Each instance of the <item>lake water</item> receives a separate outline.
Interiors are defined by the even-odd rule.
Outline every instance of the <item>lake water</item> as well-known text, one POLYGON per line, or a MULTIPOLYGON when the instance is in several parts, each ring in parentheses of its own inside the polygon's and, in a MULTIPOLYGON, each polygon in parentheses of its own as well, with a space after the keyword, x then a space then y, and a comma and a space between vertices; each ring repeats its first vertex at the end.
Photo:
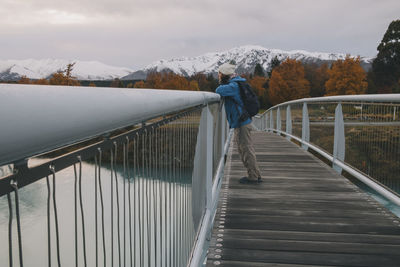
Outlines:
MULTIPOLYGON (((120 215, 120 257, 118 251, 117 211, 114 179, 114 197, 113 216, 111 216, 111 172, 108 166, 102 168, 101 177, 104 202, 104 221, 106 248, 106 258, 107 266, 111 266, 111 218, 113 218, 114 230, 114 261, 115 267, 125 256, 126 264, 130 263, 130 244, 132 244, 133 260, 136 266, 163 266, 160 262, 172 262, 182 267, 190 252, 195 233, 191 213, 191 172, 182 170, 174 176, 180 183, 169 183, 170 176, 165 170, 141 170, 139 175, 130 182, 123 178, 123 170, 120 166, 117 171, 119 193, 120 215), (129 235, 128 194, 129 183, 131 188, 132 227, 129 235), (125 180, 125 229, 123 211, 123 191, 125 180), (162 179, 156 179, 152 177, 167 177, 162 179)), ((25 266, 48 266, 47 237, 47 189, 46 178, 19 190, 23 248, 23 258, 25 266)), ((75 266, 75 228, 74 189, 75 179, 73 166, 56 173, 56 188, 60 246, 62 266, 75 266)), ((84 210, 87 262, 87 266, 95 266, 96 261, 95 252, 95 192, 94 188, 95 174, 95 164, 84 162, 82 166, 82 194, 84 210)), ((8 222, 9 218, 7 197, 3 195, 0 199, 0 258, 1 266, 8 266, 8 222)), ((100 199, 98 198, 98 255, 99 266, 103 266, 103 245, 102 241, 100 199)), ((51 203, 51 239, 52 265, 57 266, 55 231, 53 207, 51 203)), ((78 207, 78 228, 79 264, 83 266, 82 232, 80 212, 78 207)), ((13 235, 13 245, 14 265, 18 265, 18 244, 15 218, 14 214, 13 235)), ((52 177, 48 178, 52 188, 52 177)))

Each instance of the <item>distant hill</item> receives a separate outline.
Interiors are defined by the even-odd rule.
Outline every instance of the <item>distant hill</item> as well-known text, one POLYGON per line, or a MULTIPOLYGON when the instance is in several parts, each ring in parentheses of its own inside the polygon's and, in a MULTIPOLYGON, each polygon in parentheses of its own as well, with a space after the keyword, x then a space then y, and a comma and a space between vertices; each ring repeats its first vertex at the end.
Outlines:
MULTIPOLYGON (((145 79, 148 73, 153 71, 160 72, 166 72, 170 71, 183 76, 190 76, 197 73, 211 74, 216 75, 219 66, 226 62, 235 61, 237 65, 237 71, 239 74, 246 73, 252 73, 257 63, 261 64, 264 70, 269 70, 272 59, 276 57, 280 60, 284 60, 287 58, 299 60, 306 63, 314 63, 318 64, 327 63, 331 63, 339 59, 343 59, 347 56, 344 54, 315 52, 309 52, 301 50, 289 51, 285 51, 277 49, 270 49, 259 46, 242 46, 225 51, 209 53, 195 57, 185 57, 166 60, 160 60, 149 65, 143 69, 134 72, 121 78, 123 80, 136 80, 145 79)), ((361 58, 363 68, 369 70, 371 66, 372 58, 361 58)))
POLYGON ((36 79, 47 78, 59 70, 64 70, 69 63, 76 62, 72 74, 74 76, 79 80, 110 80, 124 76, 125 76, 132 72, 133 70, 126 68, 111 66, 95 61, 64 60, 62 59, 44 59, 42 60, 30 59, 24 60, 0 60, 0 80, 10 81, 19 79, 23 76, 26 76, 31 79, 36 79))

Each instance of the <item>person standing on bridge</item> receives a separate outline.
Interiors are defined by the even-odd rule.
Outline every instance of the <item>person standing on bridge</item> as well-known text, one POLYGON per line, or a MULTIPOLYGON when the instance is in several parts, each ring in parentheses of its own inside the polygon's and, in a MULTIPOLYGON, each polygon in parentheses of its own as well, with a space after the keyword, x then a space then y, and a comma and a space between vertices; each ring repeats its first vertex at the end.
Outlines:
POLYGON ((225 108, 230 128, 234 128, 235 136, 235 141, 237 144, 238 150, 242 161, 247 170, 248 176, 240 178, 239 182, 245 184, 256 184, 262 181, 256 158, 255 152, 251 135, 252 128, 251 123, 252 122, 251 118, 245 115, 247 113, 243 111, 243 102, 240 95, 240 90, 238 82, 245 82, 247 80, 235 74, 236 65, 225 63, 219 67, 218 76, 220 84, 215 92, 225 99, 225 108))

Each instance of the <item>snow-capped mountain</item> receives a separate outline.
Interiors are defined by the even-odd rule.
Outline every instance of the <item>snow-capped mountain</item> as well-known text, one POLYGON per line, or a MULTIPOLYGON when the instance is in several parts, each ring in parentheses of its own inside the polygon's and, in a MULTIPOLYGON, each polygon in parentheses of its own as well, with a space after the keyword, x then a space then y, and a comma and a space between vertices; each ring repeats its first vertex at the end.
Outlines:
MULTIPOLYGON (((345 58, 346 54, 314 52, 309 52, 301 50, 287 51, 276 49, 270 49, 259 46, 252 46, 248 45, 235 48, 222 52, 209 53, 195 57, 184 57, 176 59, 164 60, 160 60, 149 65, 143 69, 122 78, 123 79, 145 79, 148 73, 154 71, 160 72, 163 71, 171 71, 177 74, 188 76, 198 73, 211 74, 216 74, 219 66, 226 62, 235 61, 237 65, 237 71, 239 74, 244 73, 252 73, 257 63, 261 64, 264 70, 269 70, 272 59, 276 57, 281 61, 287 58, 299 60, 303 62, 320 64, 324 62, 330 63, 336 60, 345 58)), ((361 58, 362 65, 365 69, 369 69, 372 59, 368 58, 361 58)))
POLYGON ((94 61, 65 60, 61 59, 44 59, 42 60, 30 59, 24 60, 0 60, 0 80, 17 80, 23 76, 25 76, 31 79, 36 79, 47 78, 59 70, 65 70, 67 65, 74 62, 76 63, 73 68, 72 75, 81 80, 108 80, 125 76, 132 72, 133 70, 126 68, 116 67, 107 65, 100 62, 94 61))

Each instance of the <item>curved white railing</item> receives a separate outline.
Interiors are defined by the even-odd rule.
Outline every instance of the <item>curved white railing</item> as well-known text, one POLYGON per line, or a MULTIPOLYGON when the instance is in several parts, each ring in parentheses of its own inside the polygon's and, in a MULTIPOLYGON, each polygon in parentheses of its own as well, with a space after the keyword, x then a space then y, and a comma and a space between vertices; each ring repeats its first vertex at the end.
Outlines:
MULTIPOLYGON (((48 265, 61 265, 70 266, 74 264, 94 266, 94 260, 101 265, 138 266, 201 266, 207 251, 207 237, 211 231, 227 152, 232 134, 228 127, 220 96, 215 93, 165 90, 102 88, 0 84, 0 197, 1 207, 9 207, 8 233, 0 232, 0 247, 7 248, 0 252, 0 261, 22 266, 24 260, 43 265, 43 259, 31 258, 35 255, 42 255, 48 251, 48 265), (23 201, 40 206, 32 196, 45 194, 47 187, 47 217, 41 215, 35 225, 47 225, 47 235, 42 235, 33 242, 26 237, 34 236, 34 227, 25 227, 24 217, 29 218, 33 210, 22 207, 18 196, 22 195, 23 201), (74 195, 75 205, 61 197, 69 192, 74 195), (68 220, 75 217, 75 222, 64 224, 59 221, 68 220), (32 188, 26 191, 18 191, 24 187, 32 188), (75 210, 75 216, 70 216, 70 210, 75 210), (30 167, 29 161, 37 162, 30 167), (75 230, 75 239, 70 235, 75 230)), ((6 215, 8 210, 0 210, 6 215)))
POLYGON ((300 143, 304 149, 311 149, 332 163, 332 167, 340 174, 343 170, 355 177, 394 203, 400 206, 400 152, 400 94, 382 94, 380 95, 357 95, 335 96, 300 99, 279 104, 269 109, 261 115, 256 117, 253 124, 259 129, 277 133, 300 143))
POLYGON ((101 88, 87 87, 48 86, 36 85, 18 85, 0 84, 0 121, 1 125, 0 138, 0 166, 27 157, 110 132, 117 129, 143 122, 152 118, 186 109, 192 107, 219 101, 219 95, 213 93, 203 92, 139 89, 101 88))

